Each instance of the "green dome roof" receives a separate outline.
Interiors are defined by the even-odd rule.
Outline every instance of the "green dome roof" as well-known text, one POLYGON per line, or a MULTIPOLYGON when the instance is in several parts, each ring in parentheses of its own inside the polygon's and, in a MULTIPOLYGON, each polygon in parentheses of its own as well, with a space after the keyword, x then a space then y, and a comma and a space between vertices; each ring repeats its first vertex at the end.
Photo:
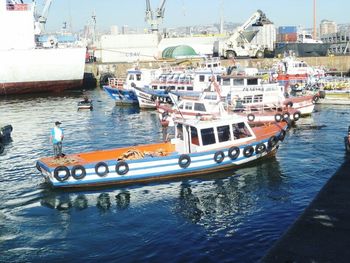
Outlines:
POLYGON ((162 53, 162 58, 171 58, 184 57, 197 56, 197 54, 194 49, 190 46, 184 45, 180 45, 178 46, 174 46, 165 48, 162 53))

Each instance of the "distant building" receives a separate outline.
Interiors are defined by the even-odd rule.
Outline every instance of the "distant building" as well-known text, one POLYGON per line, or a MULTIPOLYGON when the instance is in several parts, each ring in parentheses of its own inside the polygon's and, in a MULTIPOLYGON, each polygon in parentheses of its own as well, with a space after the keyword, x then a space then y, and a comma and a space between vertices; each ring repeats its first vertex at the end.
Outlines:
POLYGON ((320 26, 320 34, 322 38, 322 35, 332 34, 337 33, 337 25, 334 21, 326 20, 322 20, 320 26))
POLYGON ((122 34, 128 34, 129 33, 129 29, 128 25, 123 25, 122 28, 122 34))
POLYGON ((111 31, 111 35, 115 35, 119 34, 119 29, 117 25, 112 25, 110 29, 111 31))

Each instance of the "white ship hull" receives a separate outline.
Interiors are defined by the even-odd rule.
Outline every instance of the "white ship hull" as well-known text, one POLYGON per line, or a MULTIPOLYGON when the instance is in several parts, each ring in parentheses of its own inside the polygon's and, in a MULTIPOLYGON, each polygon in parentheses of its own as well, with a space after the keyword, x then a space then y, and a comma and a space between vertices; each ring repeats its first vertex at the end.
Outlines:
POLYGON ((0 95, 17 94, 41 92, 52 91, 59 92, 66 89, 78 88, 82 86, 85 63, 85 48, 51 48, 49 49, 20 49, 0 50, 0 95))

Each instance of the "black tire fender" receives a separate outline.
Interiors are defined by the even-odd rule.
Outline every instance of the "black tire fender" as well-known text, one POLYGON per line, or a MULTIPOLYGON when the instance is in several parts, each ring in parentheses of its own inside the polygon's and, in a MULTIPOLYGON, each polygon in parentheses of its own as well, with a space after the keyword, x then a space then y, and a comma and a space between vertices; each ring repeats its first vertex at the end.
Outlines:
POLYGON ((256 145, 255 150, 256 154, 258 154, 262 153, 266 151, 266 145, 264 143, 260 143, 256 145))
POLYGON ((254 151, 254 147, 250 145, 249 145, 245 147, 243 151, 243 155, 246 157, 251 157, 253 155, 254 151))
POLYGON ((313 104, 317 103, 319 99, 319 96, 318 95, 314 95, 312 99, 313 104))
POLYGON ((278 140, 276 136, 271 136, 268 141, 268 147, 272 148, 273 147, 277 144, 278 140))
POLYGON ((293 120, 295 121, 299 120, 301 116, 301 112, 300 111, 296 111, 293 115, 293 120))
POLYGON ((225 156, 224 152, 222 151, 217 151, 214 155, 214 160, 216 163, 220 163, 224 160, 225 156))
POLYGON ((231 160, 233 160, 237 159, 240 153, 240 148, 235 146, 234 146, 230 148, 229 148, 228 152, 228 156, 229 156, 231 160))
POLYGON ((288 120, 290 117, 290 113, 288 112, 284 112, 283 114, 283 118, 284 120, 288 120))
POLYGON ((107 164, 104 162, 98 162, 95 166, 95 172, 98 176, 102 177, 107 175, 109 173, 109 169, 107 164), (101 166, 102 167, 105 169, 102 171, 100 171, 101 166))
POLYGON ((283 120, 283 116, 279 113, 275 114, 274 118, 276 122, 279 122, 283 120))
POLYGON ((283 141, 286 135, 286 131, 285 130, 281 130, 280 135, 279 133, 278 139, 281 141, 283 141))
POLYGON ((86 175, 86 170, 84 166, 80 165, 75 165, 71 170, 71 174, 74 179, 78 180, 83 179, 86 175), (77 170, 78 172, 80 169, 81 173, 79 174, 77 174, 77 170))
POLYGON ((292 101, 288 101, 286 104, 287 107, 293 107, 293 102, 292 101))
POLYGON ((58 181, 62 182, 68 179, 70 175, 70 173, 69 169, 65 166, 57 166, 54 170, 54 178, 58 181), (60 176, 60 172, 64 172, 64 175, 62 176, 60 176))
POLYGON ((191 160, 190 156, 186 154, 181 154, 183 155, 180 155, 178 162, 179 166, 182 168, 186 168, 190 165, 191 161, 191 160))
POLYGON ((251 113, 247 115, 248 122, 249 121, 254 121, 255 119, 255 115, 251 113))
POLYGON ((116 173, 120 175, 124 175, 128 173, 129 169, 129 168, 128 164, 124 161, 121 161, 117 163, 115 167, 116 173))

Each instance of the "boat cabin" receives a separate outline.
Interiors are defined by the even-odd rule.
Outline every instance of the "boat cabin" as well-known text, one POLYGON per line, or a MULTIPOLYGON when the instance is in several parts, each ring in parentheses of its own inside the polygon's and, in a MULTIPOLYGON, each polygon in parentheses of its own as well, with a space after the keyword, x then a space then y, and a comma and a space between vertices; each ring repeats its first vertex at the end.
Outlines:
POLYGON ((152 80, 156 79, 160 74, 161 73, 157 70, 153 69, 140 69, 136 67, 134 68, 127 70, 127 74, 124 86, 125 89, 131 89, 132 86, 140 87, 142 88, 149 84, 152 80))
POLYGON ((213 150, 223 148, 227 148, 233 145, 236 145, 256 138, 253 131, 245 119, 239 117, 235 118, 226 118, 214 119, 206 121, 194 120, 196 119, 188 120, 177 120, 175 123, 175 137, 171 143, 175 143, 176 151, 180 153, 187 153, 202 152, 208 150, 213 150))

